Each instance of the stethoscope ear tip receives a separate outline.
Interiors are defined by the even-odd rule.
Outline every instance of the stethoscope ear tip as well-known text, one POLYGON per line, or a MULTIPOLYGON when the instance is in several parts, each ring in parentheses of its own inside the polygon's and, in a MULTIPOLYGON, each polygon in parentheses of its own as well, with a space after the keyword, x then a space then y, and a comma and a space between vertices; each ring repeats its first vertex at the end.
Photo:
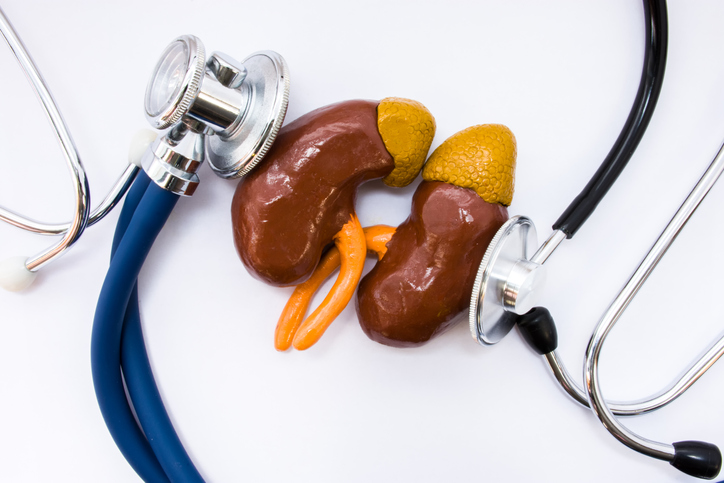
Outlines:
POLYGON ((15 292, 23 291, 31 285, 37 276, 37 272, 33 272, 27 269, 26 264, 27 257, 17 256, 1 261, 0 262, 0 287, 8 291, 15 292))
POLYGON ((704 479, 713 479, 717 477, 721 469, 722 463, 722 456, 718 447, 710 443, 698 441, 682 441, 673 443, 675 451, 674 459, 669 463, 674 467, 688 475, 704 479))

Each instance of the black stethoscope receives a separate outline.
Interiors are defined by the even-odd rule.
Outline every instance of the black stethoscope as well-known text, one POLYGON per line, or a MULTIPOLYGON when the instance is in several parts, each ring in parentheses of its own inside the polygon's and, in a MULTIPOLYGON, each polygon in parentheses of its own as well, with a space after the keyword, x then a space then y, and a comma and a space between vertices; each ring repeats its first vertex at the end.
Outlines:
POLYGON ((586 392, 579 388, 568 373, 557 355, 557 332, 553 318, 546 308, 537 306, 536 293, 545 280, 545 262, 565 239, 571 239, 592 213, 626 166, 648 126, 659 96, 664 76, 668 38, 667 14, 665 1, 644 1, 646 24, 646 45, 643 71, 637 95, 625 125, 607 157, 586 186, 553 225, 553 233, 538 249, 535 226, 528 217, 514 216, 501 227, 488 248, 479 268, 472 294, 469 316, 470 330, 476 340, 483 345, 497 344, 516 325, 532 349, 544 356, 558 382, 574 400, 594 411, 608 431, 625 445, 643 454, 666 461, 683 472, 693 476, 710 479, 718 476, 722 463, 721 451, 713 444, 697 441, 682 441, 670 445, 649 440, 630 431, 615 418, 615 414, 626 416, 649 412, 669 403, 689 387, 724 353, 724 337, 716 344, 675 383, 661 394, 633 405, 605 403, 598 378, 598 360, 606 336, 691 215, 721 174, 724 154, 721 150, 704 175, 599 323, 591 338, 586 353, 584 377, 586 384, 586 392))
MULTIPOLYGON (((261 161, 281 126, 288 102, 289 75, 284 60, 274 52, 260 52, 240 62, 218 53, 206 57, 202 43, 193 36, 183 36, 167 47, 150 81, 145 100, 147 118, 156 129, 165 131, 142 156, 144 171, 138 175, 127 195, 114 236, 111 264, 100 296, 93 328, 92 351, 93 375, 98 401, 111 434, 129 463, 145 481, 203 481, 175 433, 155 385, 142 336, 136 281, 143 262, 180 195, 191 196, 199 183, 196 171, 207 157, 214 171, 224 178, 242 177, 261 161)), ((587 403, 589 398, 577 389, 555 355, 557 333, 547 310, 535 307, 535 289, 543 278, 543 263, 563 240, 573 236, 593 211, 630 159, 652 116, 663 78, 667 39, 666 4, 661 0, 645 0, 646 32, 646 55, 641 83, 634 105, 618 140, 592 180, 554 225, 554 234, 532 255, 536 244, 534 224, 526 217, 514 217, 499 231, 481 265, 471 301, 470 327, 479 343, 495 344, 517 323, 525 338, 547 359, 557 378, 579 402, 587 403)), ((714 478, 721 467, 721 453, 710 444, 674 444, 675 452, 662 452, 675 467, 695 476, 714 478)), ((611 408, 618 414, 633 414, 656 409, 681 394, 685 388, 671 389, 667 401, 611 408)), ((604 420, 608 409, 592 383, 587 387, 594 410, 604 420)), ((73 236, 77 238, 88 223, 90 209, 86 206, 73 236)), ((600 346, 594 345, 589 350, 588 367, 600 346)), ((704 372, 700 370, 689 377, 693 381, 704 372)))

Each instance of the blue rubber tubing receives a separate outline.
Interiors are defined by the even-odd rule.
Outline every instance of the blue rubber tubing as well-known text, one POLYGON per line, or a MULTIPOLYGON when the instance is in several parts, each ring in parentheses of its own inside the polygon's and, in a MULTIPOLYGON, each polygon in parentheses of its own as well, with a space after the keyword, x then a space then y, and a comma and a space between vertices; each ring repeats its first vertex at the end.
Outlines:
POLYGON ((119 245, 137 208, 151 181, 144 171, 140 171, 131 187, 127 193, 117 222, 112 243, 111 252, 111 260, 112 260, 119 245))
POLYGON ((163 407, 148 361, 141 330, 136 287, 137 276, 154 241, 179 198, 150 182, 145 174, 140 174, 129 193, 119 220, 113 246, 113 258, 100 295, 93 326, 91 346, 91 356, 93 379, 100 408, 110 432, 120 450, 129 463, 144 481, 151 483, 175 481, 203 481, 186 454, 163 407), (122 361, 126 363, 123 371, 136 414, 144 427, 139 429, 127 399, 121 371, 122 361))
POLYGON ((173 483, 200 483, 204 481, 186 452, 173 427, 156 385, 147 355, 143 337, 137 291, 135 287, 126 312, 123 332, 122 351, 122 369, 130 396, 143 430, 154 452, 166 474, 173 483))
POLYGON ((91 341, 91 364, 94 386, 99 406, 109 431, 119 449, 128 462, 143 480, 150 483, 165 483, 170 482, 141 429, 137 424, 127 400, 120 367, 121 361, 121 337, 125 313, 138 273, 155 237, 153 226, 144 226, 148 221, 145 217, 135 216, 135 212, 142 214, 143 210, 132 209, 128 202, 142 194, 137 207, 143 204, 149 184, 144 182, 147 177, 142 174, 135 181, 123 210, 122 217, 126 220, 128 237, 124 236, 118 243, 101 291, 94 319, 91 341), (121 263, 130 258, 129 264, 121 263))
MULTIPOLYGON (((134 286, 125 314, 121 343, 121 367, 132 406, 141 424, 142 429, 156 457, 170 480, 175 483, 199 483, 204 481, 186 452, 174 429, 156 385, 144 342, 140 314, 137 285, 134 286)), ((141 186, 133 192, 129 192, 117 225, 112 248, 112 259, 141 198, 136 193, 146 189, 151 180, 142 172, 139 181, 141 186)))

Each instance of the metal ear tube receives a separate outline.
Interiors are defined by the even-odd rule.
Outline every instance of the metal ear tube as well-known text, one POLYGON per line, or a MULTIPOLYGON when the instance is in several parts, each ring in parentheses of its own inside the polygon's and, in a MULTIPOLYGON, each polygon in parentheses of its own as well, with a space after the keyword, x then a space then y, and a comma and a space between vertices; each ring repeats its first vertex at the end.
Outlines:
MULTIPOLYGON (((722 456, 720 450, 713 444, 696 441, 685 441, 669 444, 652 441, 635 434, 618 421, 603 399, 598 371, 599 359, 606 337, 631 301, 720 176, 724 168, 724 145, 709 167, 669 223, 619 294, 603 315, 591 337, 586 352, 584 375, 591 408, 609 432, 623 444, 645 455, 666 461, 681 471, 690 475, 707 479, 715 478, 719 474, 722 464, 722 456)), ((703 372, 713 365, 724 352, 724 336, 697 362, 703 372)))
MULTIPOLYGON (((62 254, 76 242, 89 224, 91 217, 89 187, 85 172, 76 148, 56 103, 34 62, 6 16, 0 8, 0 32, 15 56, 37 96, 52 125, 55 135, 59 142, 68 168, 71 174, 76 208, 72 221, 66 224, 56 225, 40 223, 14 212, 0 207, 0 219, 19 228, 36 233, 54 235, 63 235, 62 239, 44 251, 32 257, 19 257, 0 264, 0 286, 10 291, 19 291, 28 287, 33 281, 38 270, 62 254)), ((138 170, 136 166, 129 166, 110 194, 101 206, 94 212, 93 220, 98 221, 119 201, 138 170)))

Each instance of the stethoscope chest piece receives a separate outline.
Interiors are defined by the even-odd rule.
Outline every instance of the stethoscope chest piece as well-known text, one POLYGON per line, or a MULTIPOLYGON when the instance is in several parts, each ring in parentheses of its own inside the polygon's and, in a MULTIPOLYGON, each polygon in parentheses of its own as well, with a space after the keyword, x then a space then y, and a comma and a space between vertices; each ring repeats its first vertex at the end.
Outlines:
POLYGON ((534 294, 537 288, 545 282, 545 270, 543 266, 529 260, 537 248, 537 234, 533 222, 525 216, 515 216, 506 222, 499 230, 489 246, 479 268, 473 287, 469 317, 471 334, 479 343, 487 345, 495 344, 508 334, 515 324, 517 316, 529 312, 535 305, 534 294))
POLYGON ((213 171, 222 178, 237 178, 243 176, 261 161, 272 145, 285 117, 289 94, 289 70, 282 56, 272 51, 256 52, 240 63, 223 53, 215 52, 206 57, 204 44, 195 36, 185 35, 174 40, 166 49, 157 64, 147 88, 145 104, 146 118, 154 128, 167 131, 151 147, 142 160, 143 168, 156 184, 178 195, 191 196, 200 182, 195 172, 207 157, 213 171))
POLYGON ((224 178, 237 178, 245 175, 262 159, 271 146, 283 122, 288 103, 289 91, 289 73, 285 60, 274 51, 262 51, 251 55, 242 62, 248 73, 241 88, 248 92, 248 102, 246 111, 236 126, 232 126, 233 135, 222 134, 210 137, 207 147, 208 160, 215 173, 224 178))

